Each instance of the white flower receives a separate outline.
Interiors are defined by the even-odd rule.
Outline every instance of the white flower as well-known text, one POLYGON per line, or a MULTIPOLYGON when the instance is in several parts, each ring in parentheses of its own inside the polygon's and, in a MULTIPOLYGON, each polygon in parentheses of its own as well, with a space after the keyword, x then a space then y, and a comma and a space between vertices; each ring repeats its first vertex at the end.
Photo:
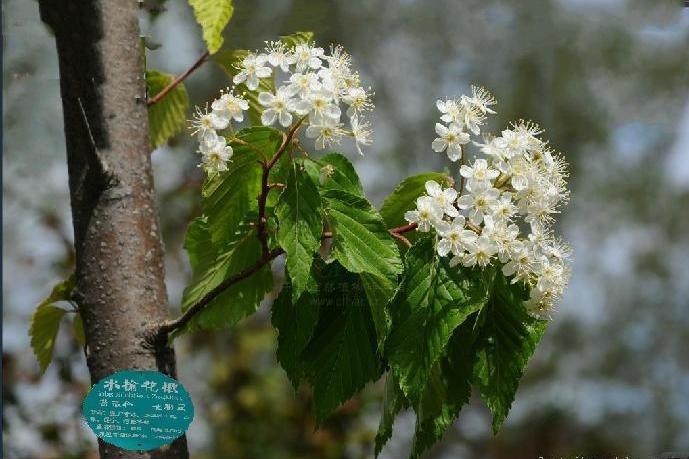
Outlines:
POLYGON ((483 267, 487 266, 490 262, 491 258, 497 253, 497 245, 487 235, 481 235, 474 241, 470 241, 465 244, 467 253, 462 256, 462 264, 466 267, 472 267, 476 265, 483 267))
POLYGON ((458 216, 450 223, 442 221, 436 223, 436 230, 441 238, 437 245, 437 250, 439 255, 444 257, 451 253, 456 256, 461 255, 466 244, 474 243, 477 237, 473 231, 464 229, 465 221, 464 216, 458 216))
POLYGON ((519 227, 515 224, 509 224, 504 221, 495 220, 489 215, 484 215, 484 227, 482 233, 491 239, 497 246, 499 260, 503 263, 506 263, 510 258, 510 254, 513 250, 513 246, 518 243, 517 238, 519 234, 519 227))
POLYGON ((328 118, 323 118, 318 121, 318 123, 309 125, 306 130, 306 136, 309 138, 316 138, 315 143, 316 149, 323 149, 339 142, 344 133, 339 122, 334 122, 328 118))
POLYGON ((425 183, 425 188, 429 196, 433 199, 436 204, 444 213, 450 217, 457 217, 459 214, 458 210, 455 208, 454 203, 457 197, 457 191, 450 187, 443 190, 439 184, 432 180, 430 180, 425 183))
POLYGON ((321 58, 325 54, 322 48, 312 46, 308 44, 300 44, 295 47, 294 53, 296 66, 296 70, 299 72, 309 69, 316 69, 320 68, 322 64, 321 58))
POLYGON ((480 134, 480 126, 485 122, 486 116, 477 106, 463 98, 461 101, 462 113, 463 118, 462 120, 467 129, 476 135, 480 134))
POLYGON ((191 121, 192 131, 192 135, 197 135, 199 140, 202 141, 208 139, 213 139, 217 137, 216 131, 227 128, 229 124, 229 120, 219 116, 215 113, 202 110, 197 107, 195 116, 191 121))
POLYGON ((517 213, 517 208, 513 201, 513 195, 509 192, 503 192, 499 199, 492 204, 490 208, 491 214, 495 220, 506 221, 511 220, 513 216, 517 213))
POLYGON ((457 100, 450 99, 445 100, 437 100, 436 105, 438 109, 442 114, 440 118, 442 122, 449 123, 462 123, 463 121, 462 110, 457 100))
POLYGON ((499 139, 499 144, 503 151, 506 158, 511 158, 515 156, 519 156, 525 154, 529 145, 527 137, 523 132, 507 129, 502 131, 502 135, 499 139))
POLYGON ((268 57, 264 55, 257 55, 253 53, 249 53, 242 61, 239 71, 233 78, 233 84, 239 84, 244 83, 249 90, 256 90, 258 87, 260 78, 268 78, 272 73, 272 69, 265 65, 268 59, 268 57))
POLYGON ((506 277, 515 276, 510 283, 515 283, 521 281, 528 282, 533 272, 533 261, 531 253, 527 245, 521 241, 517 241, 518 243, 513 244, 509 256, 510 260, 503 266, 502 271, 506 277))
POLYGON ((417 210, 405 212, 404 218, 409 222, 418 224, 418 230, 422 232, 428 232, 436 222, 442 219, 443 213, 442 209, 435 203, 434 199, 428 196, 422 196, 416 199, 417 210))
POLYGON ((454 162, 461 158, 462 154, 462 145, 468 143, 470 139, 469 135, 461 130, 460 124, 452 123, 447 127, 440 123, 436 123, 435 127, 436 133, 440 136, 432 142, 432 147, 434 151, 439 152, 447 151, 448 158, 454 162))
POLYGON ((322 86, 317 75, 313 73, 293 73, 289 79, 289 84, 286 85, 287 92, 291 96, 297 95, 301 97, 306 97, 312 92, 320 90, 322 86))
POLYGON ((310 122, 317 123, 323 118, 327 118, 335 122, 339 121, 341 115, 341 111, 339 106, 333 103, 328 93, 321 91, 311 92, 305 99, 298 102, 295 106, 298 113, 303 115, 308 113, 310 118, 310 122))
POLYGON ((478 186, 480 185, 471 186, 467 185, 467 189, 471 193, 462 195, 457 202, 459 208, 465 210, 469 210, 469 220, 473 223, 477 225, 481 223, 485 214, 490 212, 490 210, 499 196, 500 191, 490 186, 478 186))
POLYGON ((226 140, 222 137, 218 137, 212 141, 202 142, 199 150, 202 156, 202 164, 199 165, 209 174, 211 174, 227 170, 227 162, 231 159, 233 152, 231 145, 226 145, 226 140))
POLYGON ((356 148, 359 154, 363 156, 363 153, 360 146, 368 146, 372 144, 372 131, 370 128, 370 124, 366 121, 362 121, 360 122, 358 117, 355 113, 355 115, 351 117, 350 122, 352 134, 354 138, 356 148))
POLYGON ((484 114, 487 113, 493 114, 497 113, 488 107, 492 105, 495 105, 497 102, 491 93, 486 90, 485 88, 472 85, 471 87, 472 93, 471 97, 465 97, 466 101, 475 107, 479 110, 484 114))
POLYGON ((484 183, 489 182, 496 178, 499 174, 499 171, 488 167, 488 162, 484 159, 480 158, 475 160, 473 166, 462 165, 460 169, 460 174, 469 180, 469 183, 484 183))
POLYGON ((283 72, 289 72, 289 66, 295 63, 296 59, 292 52, 291 53, 282 42, 278 41, 267 42, 266 48, 268 63, 274 67, 280 67, 283 72))
POLYGON ((211 106, 215 115, 227 121, 228 124, 233 119, 238 122, 242 122, 244 118, 244 111, 248 110, 249 106, 248 102, 244 99, 236 96, 231 92, 224 94, 218 99, 213 102, 211 106))
POLYGON ((367 109, 374 108, 370 101, 370 97, 362 87, 353 87, 348 89, 347 89, 342 98, 343 102, 350 106, 347 111, 347 116, 351 117, 367 109))
POLYGON ((258 101, 266 108, 263 112, 261 119, 263 125, 266 126, 272 125, 277 118, 280 124, 285 127, 290 126, 293 118, 290 112, 294 107, 294 101, 290 99, 287 90, 283 87, 277 89, 276 95, 266 92, 261 92, 258 96, 258 101))

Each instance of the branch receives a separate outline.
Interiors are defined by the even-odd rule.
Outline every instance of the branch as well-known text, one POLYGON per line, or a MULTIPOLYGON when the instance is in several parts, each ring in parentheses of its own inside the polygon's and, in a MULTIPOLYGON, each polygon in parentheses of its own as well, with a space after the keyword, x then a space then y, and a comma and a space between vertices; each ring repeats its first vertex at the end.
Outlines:
POLYGON ((167 94, 196 70, 202 65, 209 56, 209 52, 206 50, 192 66, 183 73, 176 77, 169 85, 164 88, 157 94, 153 97, 148 100, 147 104, 149 107, 155 104, 164 98, 167 94))
POLYGON ((228 288, 237 283, 249 277, 284 252, 280 247, 269 252, 260 258, 255 264, 236 274, 227 278, 177 318, 163 323, 159 328, 157 333, 159 337, 165 337, 170 333, 185 326, 195 315, 199 313, 211 302, 228 288))

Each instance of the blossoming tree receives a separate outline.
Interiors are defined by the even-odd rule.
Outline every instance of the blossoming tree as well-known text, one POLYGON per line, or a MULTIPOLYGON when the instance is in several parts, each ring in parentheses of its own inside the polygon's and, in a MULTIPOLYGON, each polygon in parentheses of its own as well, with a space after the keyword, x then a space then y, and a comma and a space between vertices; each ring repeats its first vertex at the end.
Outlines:
MULTIPOLYGON (((174 358, 169 345, 178 334, 228 327, 256 311, 265 294, 279 289, 270 320, 278 333, 277 359, 294 385, 307 384, 312 388, 316 420, 319 424, 368 383, 385 377, 385 398, 374 452, 379 453, 391 434, 394 417, 403 409, 412 408, 418 416, 411 456, 416 457, 442 438, 475 388, 493 414, 493 429, 496 433, 509 412, 520 378, 568 281, 570 248, 552 233, 553 217, 567 200, 565 161, 541 138, 542 130, 532 122, 518 121, 494 136, 483 129, 497 102, 487 90, 473 86, 470 94, 435 102, 441 115, 431 149, 460 164, 458 177, 433 171, 405 178, 378 210, 368 201, 354 167, 344 154, 330 151, 348 138, 359 155, 373 140, 368 114, 373 110, 373 91, 363 86, 350 56, 341 46, 319 47, 309 33, 300 32, 267 43, 263 50, 221 50, 221 32, 233 13, 229 0, 191 0, 209 49, 190 70, 177 78, 146 68, 148 104, 136 100, 137 86, 110 76, 91 89, 65 65, 61 66, 67 135, 80 139, 77 146, 68 144, 77 251, 77 277, 60 285, 37 310, 32 323, 32 342, 43 368, 49 364, 55 333, 64 311, 52 303, 63 298, 72 302, 85 331, 85 348, 93 381, 121 368, 154 368, 174 376, 174 358), (158 231, 152 203, 148 144, 134 148, 120 137, 129 129, 149 135, 140 112, 148 105, 151 147, 161 145, 184 126, 188 102, 183 80, 207 60, 215 61, 229 73, 232 84, 197 112, 190 124, 206 179, 200 191, 203 212, 189 224, 184 245, 194 274, 183 295, 180 316, 166 320, 158 231), (108 119, 108 109, 115 104, 130 104, 131 120, 108 119), (270 265, 284 267, 284 285, 275 284, 270 265), (132 89, 125 103, 110 95, 132 89), (115 356, 109 345, 123 345, 128 351, 115 356), (138 298, 154 287, 158 289, 154 299, 138 298), (143 245, 123 248, 131 235, 143 245), (130 279, 143 279, 132 296, 130 279), (111 262, 120 268, 113 271, 102 264, 111 262), (90 194, 83 194, 83 185, 91 183, 90 194), (86 90, 86 107, 78 96, 86 90)), ((123 64, 105 57, 111 36, 131 42, 135 8, 95 1, 94 8, 106 28, 87 70, 108 72, 123 64), (124 28, 107 23, 122 21, 124 28)), ((62 64, 75 64, 69 37, 51 2, 44 2, 41 11, 56 30, 62 64)), ((184 438, 162 453, 168 457, 186 457, 184 438)), ((128 457, 126 453, 101 443, 102 457, 128 457)), ((139 58, 130 58, 130 74, 143 76, 139 58)))

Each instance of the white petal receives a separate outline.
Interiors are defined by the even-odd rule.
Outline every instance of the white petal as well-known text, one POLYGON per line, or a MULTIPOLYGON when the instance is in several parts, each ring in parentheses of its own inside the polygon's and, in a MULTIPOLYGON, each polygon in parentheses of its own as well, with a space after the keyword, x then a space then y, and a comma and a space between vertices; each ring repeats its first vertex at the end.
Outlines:
POLYGON ((425 183, 425 188, 427 192, 430 196, 438 196, 442 194, 442 190, 439 184, 432 180, 430 180, 425 183))
POLYGON ((269 126, 273 124, 276 120, 277 114, 274 110, 270 109, 264 111, 261 117, 262 124, 265 126, 269 126))
POLYGON ((283 111, 282 111, 279 116, 279 120, 281 125, 284 127, 289 127, 292 122, 292 116, 289 112, 283 111))
POLYGON ((438 243, 437 248, 438 253, 441 257, 445 257, 451 250, 451 245, 450 241, 446 239, 443 239, 438 243))
POLYGON ((256 76, 260 78, 266 78, 270 76, 272 72, 272 70, 268 67, 260 67, 256 69, 256 76))
POLYGON ((448 157, 450 161, 455 162, 461 158, 462 156, 462 150, 460 146, 449 146, 447 152, 448 157))
POLYGON ((436 152, 443 152, 447 147, 447 143, 444 139, 440 138, 436 138, 432 143, 432 149, 436 152))
POLYGON ((435 126, 435 130, 437 134, 441 137, 445 137, 448 133, 448 131, 449 131, 447 127, 440 123, 436 123, 435 126))
POLYGON ((276 97, 272 94, 268 92, 260 92, 258 96, 258 101, 264 106, 269 106, 275 98, 276 97))

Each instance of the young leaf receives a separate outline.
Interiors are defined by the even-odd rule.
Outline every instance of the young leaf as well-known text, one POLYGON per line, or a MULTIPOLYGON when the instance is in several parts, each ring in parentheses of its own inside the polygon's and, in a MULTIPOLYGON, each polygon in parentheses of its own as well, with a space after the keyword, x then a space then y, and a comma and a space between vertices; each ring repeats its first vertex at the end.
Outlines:
POLYGON ((393 372, 388 372, 386 377, 383 404, 383 410, 378 430, 375 439, 375 457, 377 457, 380 453, 392 434, 393 426, 395 418, 400 411, 408 407, 408 404, 399 386, 398 381, 393 372))
POLYGON ((339 263, 334 262, 327 265, 319 263, 315 268, 319 289, 316 302, 319 306, 318 321, 312 337, 302 354, 307 377, 313 388, 315 413, 317 424, 322 423, 332 411, 364 387, 367 382, 377 379, 381 372, 381 364, 377 354, 377 339, 369 305, 363 291, 358 275, 347 272, 339 263))
POLYGON ((259 152, 263 152, 265 158, 273 155, 282 140, 281 134, 276 130, 269 128, 251 128, 240 131, 237 136, 245 142, 250 143, 253 148, 239 143, 233 143, 234 154, 231 161, 228 165, 228 170, 208 180, 204 186, 203 192, 204 198, 202 204, 204 214, 207 218, 208 229, 210 233, 214 244, 219 245, 231 238, 233 234, 248 212, 257 209, 257 197, 260 193, 262 168, 259 162, 261 158, 259 152))
POLYGON ((388 228, 394 228, 403 225, 407 223, 404 217, 405 212, 416 208, 416 199, 420 196, 426 193, 425 187, 425 183, 430 180, 436 181, 445 187, 450 185, 451 179, 445 174, 433 172, 429 172, 408 177, 401 182, 390 195, 386 197, 381 208, 380 213, 388 228))
POLYGON ((322 191, 337 190, 344 191, 359 197, 364 197, 363 189, 358 176, 351 162, 344 156, 338 153, 330 153, 316 160, 308 159, 304 159, 304 166, 307 172, 311 175, 315 182, 319 184, 322 191))
POLYGON ((44 373, 51 362, 56 338, 61 320, 67 310, 58 307, 53 304, 59 301, 68 301, 75 284, 75 277, 73 273, 69 278, 57 284, 52 290, 49 296, 42 301, 37 307, 32 316, 30 326, 28 333, 31 338, 31 346, 36 356, 40 366, 41 373, 44 373))
MULTIPOLYGON (((187 113, 189 106, 189 99, 186 89, 182 83, 178 83, 164 98, 148 108, 149 120, 149 131, 151 147, 154 149, 164 144, 172 137, 181 131, 186 121, 187 113)), ((146 70, 146 81, 148 97, 152 98, 173 81, 175 76, 155 70, 146 70)))
POLYGON ((314 34, 310 31, 299 31, 292 34, 286 35, 280 37, 280 41, 288 47, 293 48, 300 44, 312 43, 314 34))
POLYGON ((202 28, 203 38, 206 43, 209 53, 214 54, 219 50, 223 42, 222 32, 232 17, 233 11, 233 4, 232 0, 189 0, 189 3, 193 9, 197 21, 202 28))
POLYGON ((287 255, 286 265, 292 280, 292 291, 295 301, 303 293, 309 282, 314 254, 318 251, 323 228, 320 197, 316 186, 309 175, 299 169, 297 165, 293 163, 287 181, 287 187, 281 194, 275 209, 279 224, 277 238, 280 245, 285 251, 287 255))
POLYGON ((489 302, 483 310, 481 326, 475 347, 478 358, 474 373, 474 377, 482 398, 493 415, 493 432, 498 432, 511 407, 519 382, 527 364, 546 328, 548 321, 532 318, 524 309, 523 301, 528 298, 528 293, 521 285, 511 284, 498 269, 494 279, 489 302))
POLYGON ((365 272, 373 274, 382 278, 393 278, 402 271, 402 264, 397 246, 385 227, 383 222, 379 215, 367 200, 347 192, 336 190, 329 190, 322 194, 325 205, 325 212, 333 233, 332 256, 351 272, 360 273, 365 272))
POLYGON ((295 388, 297 387, 303 376, 304 368, 300 356, 312 335, 318 319, 319 306, 317 302, 317 296, 307 292, 301 295, 297 301, 291 290, 292 285, 288 277, 280 294, 273 304, 271 318, 272 324, 278 331, 277 348, 276 355, 278 360, 295 388))
POLYGON ((449 266, 447 258, 441 258, 436 255, 433 241, 429 238, 421 238, 409 250, 405 258, 405 277, 395 297, 391 302, 391 308, 394 312, 392 329, 385 347, 390 364, 400 381, 400 386, 407 397, 415 402, 419 400, 430 377, 433 366, 442 356, 455 328, 464 321, 466 317, 483 306, 487 299, 486 289, 478 277, 471 271, 449 266))
MULTIPOLYGON (((254 231, 248 226, 242 226, 233 239, 219 248, 213 243, 210 231, 204 228, 204 221, 197 219, 191 225, 185 241, 185 247, 192 262, 193 274, 191 283, 184 291, 182 303, 183 312, 197 302, 226 279, 252 266, 261 257, 261 248, 254 231), (215 252, 214 260, 210 261, 213 251, 215 252)), ((236 283, 225 290, 217 297, 199 314, 195 316, 187 327, 187 330, 202 328, 207 329, 229 327, 256 310, 266 293, 272 289, 272 272, 267 264, 248 277, 236 283)))

